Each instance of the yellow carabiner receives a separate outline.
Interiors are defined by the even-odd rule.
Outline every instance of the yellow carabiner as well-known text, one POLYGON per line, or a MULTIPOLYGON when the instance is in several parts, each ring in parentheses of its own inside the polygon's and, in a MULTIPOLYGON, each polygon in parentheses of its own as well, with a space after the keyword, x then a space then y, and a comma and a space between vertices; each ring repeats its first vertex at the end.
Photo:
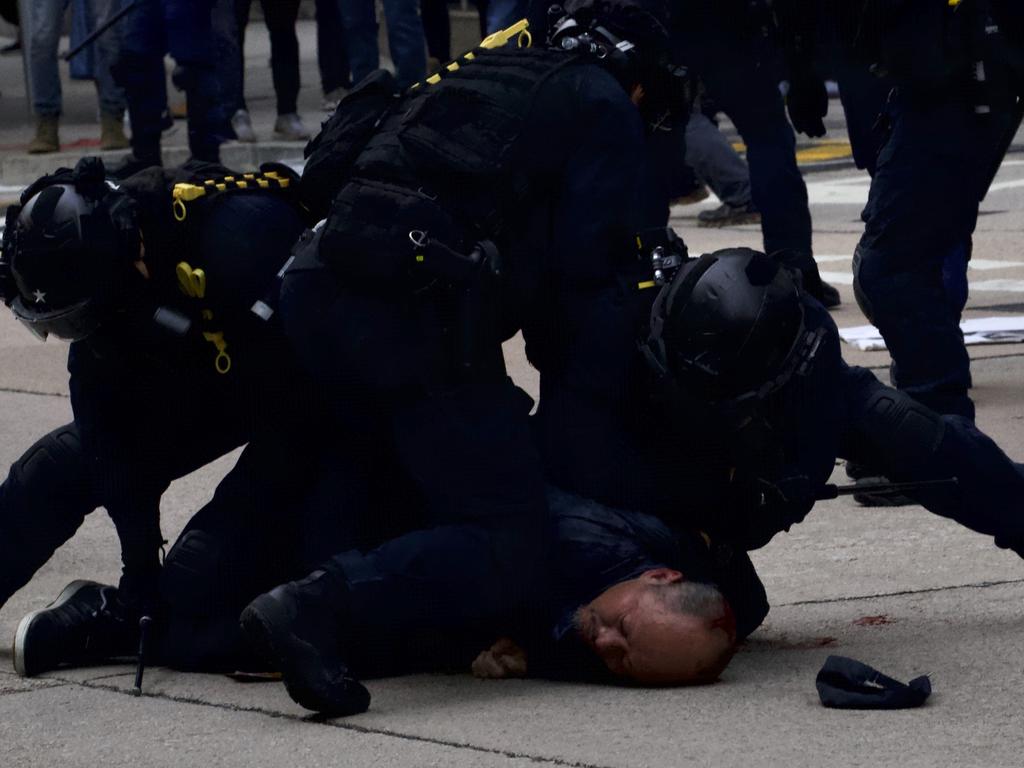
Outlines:
POLYGON ((522 48, 528 48, 532 47, 532 35, 529 30, 524 28, 520 33, 517 39, 517 47, 522 48))
POLYGON ((191 298, 205 298, 206 280, 205 272, 201 269, 193 269, 188 263, 183 261, 176 266, 176 274, 180 288, 185 294, 191 298))
POLYGON ((225 375, 230 371, 232 362, 230 357, 225 351, 220 351, 215 359, 215 368, 219 374, 225 375))
POLYGON ((217 353, 215 360, 215 368, 219 374, 226 374, 230 371, 232 362, 231 358, 227 352, 227 345, 222 331, 215 332, 203 332, 203 338, 215 346, 217 353))
POLYGON ((175 199, 172 205, 172 209, 175 220, 182 223, 187 217, 187 211, 183 201, 180 199, 175 199))

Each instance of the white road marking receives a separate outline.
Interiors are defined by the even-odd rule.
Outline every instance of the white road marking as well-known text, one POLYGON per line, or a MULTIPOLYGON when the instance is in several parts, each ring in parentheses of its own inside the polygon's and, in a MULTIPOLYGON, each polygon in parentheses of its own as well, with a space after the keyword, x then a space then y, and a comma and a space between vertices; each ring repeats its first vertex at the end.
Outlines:
POLYGON ((822 279, 830 283, 845 285, 852 285, 853 281, 852 272, 819 271, 822 279))
MULTIPOLYGON (((853 175, 821 181, 812 181, 807 184, 809 202, 813 205, 863 205, 867 203, 871 179, 865 172, 858 172, 853 175)), ((1024 187, 1024 179, 1011 179, 1013 180, 998 181, 990 187, 989 193, 998 192, 1024 187)), ((1003 162, 1002 169, 1024 165, 1024 160, 1008 160, 1003 162)))
MULTIPOLYGON (((969 280, 969 293, 982 292, 994 292, 1024 293, 1024 280, 1010 279, 991 279, 987 280, 969 280)), ((833 284, 846 285, 852 285, 853 277, 851 272, 827 271, 819 271, 822 279, 833 284)))
POLYGON ((973 270, 984 271, 1024 266, 1024 262, 1016 261, 1008 261, 992 259, 976 258, 972 258, 969 263, 969 269, 973 270))
POLYGON ((981 281, 969 281, 969 291, 992 292, 1017 292, 1024 293, 1024 280, 1002 279, 993 279, 981 281))

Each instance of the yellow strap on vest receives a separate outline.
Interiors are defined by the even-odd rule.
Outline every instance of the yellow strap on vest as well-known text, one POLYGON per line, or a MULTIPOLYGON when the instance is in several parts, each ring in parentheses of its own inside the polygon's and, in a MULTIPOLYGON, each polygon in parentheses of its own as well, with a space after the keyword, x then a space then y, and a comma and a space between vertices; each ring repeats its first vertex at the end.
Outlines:
MULTIPOLYGON (((508 44, 512 39, 516 39, 519 48, 528 48, 532 46, 532 35, 529 30, 529 19, 523 18, 505 29, 497 31, 483 39, 474 50, 486 50, 499 48, 508 44)), ((444 74, 458 71, 461 66, 475 59, 475 54, 472 50, 441 67, 440 71, 428 77, 423 81, 410 85, 410 90, 418 88, 425 83, 429 85, 435 85, 441 81, 444 74)))
POLYGON ((186 204, 202 197, 213 191, 224 192, 231 190, 246 190, 254 184, 261 189, 287 189, 291 183, 291 179, 274 171, 248 173, 239 178, 232 176, 208 179, 201 185, 183 182, 175 184, 172 190, 172 210, 175 220, 182 223, 187 217, 186 204))

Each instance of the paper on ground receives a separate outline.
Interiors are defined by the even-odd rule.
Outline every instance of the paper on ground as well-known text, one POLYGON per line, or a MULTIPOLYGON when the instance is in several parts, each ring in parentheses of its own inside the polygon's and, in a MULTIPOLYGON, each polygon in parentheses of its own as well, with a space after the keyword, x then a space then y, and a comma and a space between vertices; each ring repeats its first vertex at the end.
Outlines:
MULTIPOLYGON (((1024 316, 998 316, 996 317, 974 318, 962 322, 960 326, 964 335, 964 341, 966 345, 1024 342, 1024 316)), ((885 350, 886 346, 877 329, 872 324, 840 329, 840 337, 846 342, 863 351, 885 350)))

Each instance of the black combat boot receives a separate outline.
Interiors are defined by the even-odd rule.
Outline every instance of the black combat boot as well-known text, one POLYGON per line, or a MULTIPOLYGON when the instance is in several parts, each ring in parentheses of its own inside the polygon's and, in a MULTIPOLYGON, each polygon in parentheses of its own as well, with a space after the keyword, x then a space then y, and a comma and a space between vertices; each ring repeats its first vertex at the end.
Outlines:
POLYGON ((240 620, 243 631, 256 653, 282 673, 289 695, 303 707, 332 717, 356 714, 366 711, 370 702, 370 693, 351 674, 344 659, 340 636, 347 598, 346 589, 330 574, 320 569, 301 581, 282 585, 256 598, 242 612, 240 620))
POLYGON ((138 622, 128 617, 118 597, 117 588, 90 581, 71 582, 48 607, 26 615, 17 628, 14 645, 14 664, 19 676, 30 677, 64 666, 86 666, 115 658, 134 656, 138 646, 138 622))

